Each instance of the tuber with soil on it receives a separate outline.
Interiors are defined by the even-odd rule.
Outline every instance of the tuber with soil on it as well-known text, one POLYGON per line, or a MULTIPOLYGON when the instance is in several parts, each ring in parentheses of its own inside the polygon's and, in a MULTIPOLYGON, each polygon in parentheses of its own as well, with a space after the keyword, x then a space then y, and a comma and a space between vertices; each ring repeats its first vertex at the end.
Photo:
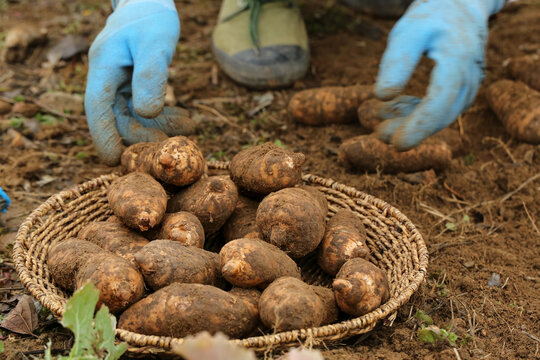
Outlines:
POLYGON ((289 187, 293 187, 301 182, 302 166, 305 160, 305 156, 300 153, 296 153, 279 147, 271 143, 264 143, 266 144, 251 147, 240 152, 234 156, 230 164, 230 174, 231 178, 237 185, 241 189, 249 193, 261 194, 265 195, 278 190, 289 187))
POLYGON ((328 206, 324 195, 312 187, 305 186, 301 188, 288 188, 272 193, 264 198, 257 210, 256 221, 264 240, 278 247, 288 253, 292 258, 300 258, 315 250, 323 238, 325 230, 325 222, 328 206))
POLYGON ((346 262, 341 268, 332 284, 338 306, 341 310, 350 315, 355 316, 361 316, 377 308, 386 302, 390 297, 390 290, 388 281, 384 272, 379 268, 367 260, 360 258, 355 258, 346 262))
POLYGON ((203 331, 207 331, 213 334, 221 332, 232 338, 241 338, 251 333, 259 323, 259 318, 253 306, 253 290, 241 292, 235 291, 227 292, 210 285, 174 283, 159 290, 138 302, 125 311, 119 318, 119 328, 141 334, 181 338, 190 335, 203 331))
POLYGON ((513 78, 523 82, 532 88, 536 90, 540 91, 540 54, 533 54, 514 58, 510 59, 508 64, 508 68, 513 78))
POLYGON ((183 136, 177 136, 165 140, 161 142, 151 143, 139 143, 129 146, 123 153, 121 157, 121 163, 125 172, 144 172, 150 174, 155 178, 168 184, 179 186, 185 186, 196 182, 204 173, 206 168, 206 164, 202 153, 195 143, 188 138, 183 136))
POLYGON ((540 144, 540 92, 534 90, 522 83, 508 80, 500 80, 490 85, 487 90, 487 99, 490 106, 509 134, 519 140, 533 144, 540 144))
POLYGON ((379 124, 384 120, 380 117, 379 113, 381 109, 385 102, 377 99, 370 99, 365 101, 358 107, 357 112, 358 119, 361 126, 370 132, 374 132, 378 124, 379 124))
POLYGON ((167 240, 173 240, 188 246, 193 246, 199 248, 203 248, 205 241, 204 229, 201 223, 197 217, 191 213, 183 211, 165 214, 161 225, 151 230, 145 234, 149 239, 154 240, 158 239, 167 240))
POLYGON ((300 270, 295 262, 284 252, 275 246, 259 239, 238 239, 230 242, 223 246, 219 254, 221 271, 224 278, 230 283, 238 287, 247 288, 257 287, 263 288, 279 277, 287 276, 300 279, 301 275, 300 270))
POLYGON ((337 124, 355 122, 357 118, 357 109, 361 103, 372 97, 372 86, 360 85, 355 86, 341 87, 324 87, 305 90, 295 94, 289 103, 288 108, 289 116, 296 122, 307 125, 322 125, 337 124))
POLYGON ((440 170, 449 166, 452 158, 452 152, 449 146, 444 142, 432 138, 425 141, 415 148, 404 152, 400 152, 396 150, 391 146, 373 136, 367 135, 361 135, 344 141, 340 147, 338 156, 340 161, 353 168, 359 171, 375 172, 380 171, 391 174, 402 172, 411 173, 431 169, 440 170))
POLYGON ((366 258, 369 254, 369 249, 366 244, 366 240, 367 236, 365 228, 360 218, 351 210, 344 209, 337 212, 328 222, 325 234, 323 240, 320 245, 318 255, 318 264, 324 271, 330 275, 335 276, 344 263, 353 258, 361 257, 366 258))
POLYGON ((262 235, 260 233, 256 223, 256 214, 259 203, 246 197, 239 195, 236 208, 225 224, 222 229, 222 234, 226 243, 236 239, 247 238, 255 238, 262 239, 262 235))
POLYGON ((88 281, 92 282, 100 292, 99 304, 104 304, 114 313, 118 313, 137 301, 144 295, 144 280, 137 268, 128 261, 105 250, 94 244, 84 240, 74 239, 68 239, 52 246, 48 254, 47 263, 52 278, 56 284, 69 291, 74 291, 88 281))
POLYGON ((135 265, 134 254, 150 242, 145 238, 129 228, 122 224, 108 221, 100 221, 98 222, 93 222, 85 226, 77 235, 78 239, 89 241, 110 252, 127 260, 131 263, 135 265))
POLYGON ((173 212, 186 211, 195 215, 200 221, 204 229, 206 236, 216 233, 225 223, 235 209, 238 198, 238 191, 236 186, 229 176, 223 175, 218 176, 212 176, 201 179, 194 184, 182 190, 171 198, 168 203, 167 212, 173 212))
POLYGON ((219 258, 218 254, 191 246, 184 245, 176 241, 168 240, 156 240, 151 242, 135 254, 135 259, 140 268, 146 282, 152 289, 156 290, 169 285, 174 282, 189 283, 196 283, 214 285, 221 284, 221 278, 219 258))
POLYGON ((144 232, 160 223, 165 213, 167 204, 167 194, 161 185, 151 176, 145 173, 139 172, 134 172, 119 178, 113 181, 108 190, 107 198, 110 206, 114 214, 125 224, 130 227, 144 232))
POLYGON ((316 327, 337 321, 338 317, 338 311, 332 290, 321 287, 309 285, 298 279, 289 277, 282 277, 271 283, 264 291, 261 296, 259 303, 259 310, 261 319, 264 325, 277 332, 316 327))

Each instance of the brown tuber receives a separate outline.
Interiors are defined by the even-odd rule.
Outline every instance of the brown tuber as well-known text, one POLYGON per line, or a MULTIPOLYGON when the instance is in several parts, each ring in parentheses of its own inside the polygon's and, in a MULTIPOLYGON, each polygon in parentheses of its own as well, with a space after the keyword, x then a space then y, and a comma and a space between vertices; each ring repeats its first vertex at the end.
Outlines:
POLYGON ((323 125, 354 122, 357 118, 357 110, 360 104, 372 96, 372 86, 358 85, 357 86, 339 87, 325 87, 305 90, 300 92, 293 96, 288 106, 288 112, 290 117, 296 122, 308 125, 323 125))
POLYGON ((452 152, 449 146, 444 142, 434 139, 429 139, 415 148, 404 152, 397 151, 391 146, 373 136, 365 135, 361 135, 347 140, 340 146, 339 153, 339 159, 349 166, 359 171, 375 172, 380 171, 387 173, 395 173, 404 172, 411 173, 431 169, 440 170, 449 166, 452 158, 452 152))
POLYGON ((487 98, 490 106, 504 126, 507 132, 518 140, 534 144, 540 144, 540 92, 533 90, 523 83, 506 80, 500 80, 490 85, 487 91, 487 98))
POLYGON ((259 203, 244 196, 239 196, 236 208, 225 224, 222 229, 222 234, 226 243, 236 239, 245 238, 254 238, 263 239, 256 224, 256 214, 259 203))
POLYGON ((237 239, 226 244, 221 250, 219 254, 221 271, 224 278, 233 285, 244 288, 258 287, 263 288, 279 277, 288 276, 297 278, 301 278, 300 270, 295 262, 284 252, 275 246, 258 239, 237 239))
POLYGON ((141 334, 181 338, 190 335, 206 330, 212 334, 222 332, 233 339, 243 337, 251 333, 259 323, 258 315, 253 303, 257 302, 255 290, 247 290, 227 292, 209 285, 174 283, 157 291, 127 309, 119 318, 119 328, 141 334))
POLYGON ((130 227, 138 230, 145 231, 155 226, 160 223, 165 213, 167 204, 167 195, 164 189, 156 180, 146 173, 138 172, 134 172, 119 178, 114 181, 109 188, 108 193, 108 201, 111 208, 116 216, 121 219, 123 223, 130 227))
POLYGON ((327 273, 333 276, 337 274, 342 265, 350 259, 359 257, 364 258, 369 255, 369 249, 366 244, 367 237, 365 228, 361 220, 353 211, 344 209, 339 211, 329 220, 323 240, 319 248, 318 259, 319 266, 327 273))
POLYGON ((314 188, 305 187, 301 188, 286 188, 266 196, 258 207, 256 219, 259 229, 265 240, 287 252, 293 258, 300 258, 315 250, 323 238, 325 230, 325 220, 327 212, 327 203, 324 195, 314 188))
POLYGON ((86 240, 95 244, 103 249, 123 258, 135 265, 134 254, 150 242, 145 238, 122 224, 106 221, 100 221, 98 222, 93 222, 84 227, 77 235, 78 239, 86 240))
POLYGON ((360 258, 355 258, 346 262, 342 267, 333 282, 333 287, 337 303, 340 309, 346 313, 353 316, 360 316, 370 312, 377 308, 388 300, 390 296, 389 284, 385 273, 379 268, 367 260, 360 258))
POLYGON ((162 223, 158 228, 157 226, 153 232, 151 229, 147 235, 149 239, 153 240, 158 239, 167 240, 173 240, 188 246, 193 246, 199 248, 203 248, 205 241, 204 229, 201 223, 197 217, 191 213, 183 211, 166 214, 163 219, 162 223))
POLYGON ((156 290, 166 286, 174 282, 210 284, 213 285, 218 284, 221 277, 218 254, 194 247, 184 245, 178 242, 170 240, 156 240, 151 242, 135 254, 135 259, 139 266, 146 282, 152 289, 156 290))
POLYGON ((277 332, 316 327, 337 321, 338 315, 338 311, 332 290, 321 287, 309 285, 298 279, 289 277, 283 277, 276 280, 265 289, 260 298, 259 307, 260 316, 263 323, 268 327, 277 332))
POLYGON ((144 281, 142 276, 135 266, 126 260, 102 249, 98 246, 85 240, 73 239, 68 239, 52 246, 48 254, 47 262, 51 276, 59 286, 70 291, 74 291, 88 281, 92 282, 100 292, 99 299, 99 304, 104 304, 114 313, 118 313, 137 301, 144 295, 144 281))
POLYGON ((379 124, 384 120, 378 115, 381 108, 385 102, 374 98, 368 100, 364 102, 358 107, 357 112, 358 119, 361 126, 370 132, 374 132, 378 124, 379 124))
POLYGON ((230 171, 231 179, 236 183, 238 187, 250 193, 261 194, 267 194, 285 188, 294 186, 301 182, 301 169, 306 157, 303 154, 290 151, 279 147, 271 143, 265 143, 265 144, 248 148, 238 153, 232 160, 230 164, 230 171))
POLYGON ((172 212, 186 211, 195 215, 200 221, 204 229, 206 236, 216 233, 225 223, 235 209, 238 198, 238 191, 236 186, 228 176, 223 175, 219 176, 212 176, 201 179, 194 184, 180 191, 169 200, 167 211, 172 212))
POLYGON ((161 142, 151 143, 141 143, 135 144, 127 148, 122 155, 121 160, 122 166, 125 172, 145 172, 166 183, 178 186, 185 186, 194 183, 204 174, 206 164, 202 153, 195 143, 188 138, 183 136, 177 136, 165 140, 161 142))
POLYGON ((532 88, 536 90, 540 91, 540 54, 533 54, 514 58, 510 59, 508 64, 508 68, 512 76, 517 80, 521 81, 525 83, 532 88))

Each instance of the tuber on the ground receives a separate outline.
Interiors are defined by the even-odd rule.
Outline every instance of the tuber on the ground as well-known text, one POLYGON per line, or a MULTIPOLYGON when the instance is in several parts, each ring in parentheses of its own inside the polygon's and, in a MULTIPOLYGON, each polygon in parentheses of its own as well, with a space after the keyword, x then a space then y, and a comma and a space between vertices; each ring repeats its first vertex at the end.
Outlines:
POLYGON ((508 68, 512 76, 516 79, 525 83, 532 88, 536 90, 540 91, 540 54, 533 54, 514 58, 510 59, 508 64, 508 68))
POLYGON ((76 236, 80 239, 89 241, 108 251, 129 261, 133 264, 137 264, 134 259, 134 254, 147 244, 149 241, 139 234, 122 224, 106 221, 101 221, 97 222, 93 222, 87 225, 76 236))
MULTIPOLYGON (((534 144, 540 144, 540 92, 534 90, 522 83, 508 80, 500 80, 490 85, 487 91, 487 98, 490 106, 504 126, 507 132, 518 140, 534 144)), ((540 71, 540 68, 536 70, 540 71)))
POLYGON ((357 86, 339 87, 325 87, 305 90, 298 93, 291 98, 288 108, 289 116, 296 122, 308 125, 325 125, 337 123, 347 123, 356 121, 357 117, 357 110, 360 104, 372 96, 372 86, 358 85, 357 86))
POLYGON ((152 289, 156 290, 166 286, 174 282, 207 284, 215 285, 220 283, 221 276, 219 258, 218 254, 191 246, 184 245, 179 242, 171 240, 155 240, 152 241, 135 254, 135 259, 140 268, 146 282, 152 289))
POLYGON ((384 272, 379 268, 367 260, 360 258, 355 258, 346 262, 339 271, 333 283, 333 287, 337 303, 340 309, 349 315, 360 316, 370 312, 386 302, 390 296, 390 290, 388 281, 384 272))
POLYGON ((342 265, 350 259, 358 257, 364 258, 369 255, 369 249, 366 244, 367 237, 365 228, 360 218, 351 210, 344 209, 337 212, 328 222, 323 240, 320 245, 318 256, 318 264, 325 272, 333 276, 337 274, 342 265))
POLYGON ((234 156, 230 164, 230 171, 231 179, 236 183, 238 187, 250 193, 261 194, 267 194, 285 188, 294 186, 302 181, 301 175, 302 166, 305 160, 305 156, 300 153, 295 153, 277 146, 271 143, 264 143, 266 144, 251 147, 240 152, 234 156))
POLYGON ((176 241, 185 245, 203 248, 205 241, 204 229, 201 223, 197 217, 191 213, 183 211, 165 214, 161 225, 149 231, 145 236, 152 240, 159 239, 166 240, 166 239, 176 241))
POLYGON ((108 192, 108 202, 114 214, 121 219, 123 223, 130 227, 138 230, 145 231, 155 226, 160 223, 165 213, 167 204, 167 195, 161 184, 149 175, 141 172, 134 172, 117 179, 110 185, 108 192))
POLYGON ((273 330, 278 332, 315 327, 328 324, 336 321, 338 317, 338 311, 332 290, 330 289, 309 285, 298 279, 289 277, 282 277, 271 283, 264 291, 261 296, 259 303, 259 310, 261 319, 264 325, 273 330))
POLYGON ((56 244, 49 250, 47 262, 51 276, 59 286, 71 291, 75 290, 88 281, 92 282, 100 292, 99 304, 104 304, 114 313, 118 313, 137 301, 144 295, 144 280, 137 268, 128 261, 105 250, 94 244, 84 240, 74 239, 69 239, 56 244))
POLYGON ((258 207, 256 219, 259 229, 265 240, 287 252, 293 258, 300 258, 315 250, 320 243, 324 235, 327 210, 327 203, 324 195, 314 188, 307 187, 297 188, 286 188, 266 196, 258 207))
POLYGON ((167 211, 172 212, 187 211, 197 216, 201 223, 207 236, 216 233, 225 223, 235 209, 238 198, 238 191, 236 186, 229 176, 222 175, 218 176, 212 176, 201 179, 194 184, 182 190, 171 198, 168 203, 167 211))
POLYGON ((444 142, 434 139, 428 139, 417 147, 413 149, 403 152, 396 151, 393 147, 387 144, 373 136, 367 135, 361 135, 344 141, 340 147, 339 152, 339 159, 347 165, 359 171, 375 172, 380 171, 387 173, 393 173, 406 172, 411 173, 431 169, 440 170, 449 166, 452 156, 452 152, 449 146, 444 142))
POLYGON ((287 276, 291 277, 300 278, 301 276, 300 270, 295 262, 284 252, 275 246, 259 239, 245 239, 234 240, 224 245, 219 254, 221 271, 224 278, 233 285, 244 288, 258 287, 263 288, 279 277, 287 276))
POLYGON ((141 143, 135 144, 127 148, 122 155, 121 160, 122 165, 125 172, 132 172, 136 171, 148 173, 157 179, 169 184, 180 186, 185 186, 194 183, 204 174, 206 165, 203 154, 194 142, 188 138, 183 136, 177 136, 165 140, 161 142, 151 143, 141 143))
POLYGON ((236 208, 225 224, 222 229, 222 234, 226 243, 236 239, 245 238, 256 238, 263 239, 256 224, 256 214, 259 203, 246 197, 239 195, 236 208))
POLYGON ((374 132, 378 124, 384 120, 379 116, 379 112, 384 102, 380 100, 374 98, 365 101, 358 107, 357 112, 358 119, 363 128, 364 128, 370 132, 374 132))
POLYGON ((212 334, 222 332, 232 338, 244 337, 252 332, 260 321, 253 305, 253 290, 235 291, 227 292, 209 285, 174 283, 157 291, 127 309, 119 318, 119 328, 141 334, 173 337, 180 338, 206 330, 212 334))

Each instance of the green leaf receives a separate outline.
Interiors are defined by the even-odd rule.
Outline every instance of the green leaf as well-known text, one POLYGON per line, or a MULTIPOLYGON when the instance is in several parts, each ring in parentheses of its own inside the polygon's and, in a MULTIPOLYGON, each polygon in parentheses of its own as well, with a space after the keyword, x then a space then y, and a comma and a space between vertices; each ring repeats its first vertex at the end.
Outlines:
POLYGON ((25 120, 24 118, 20 117, 14 117, 12 118, 11 118, 9 123, 11 127, 16 128, 21 128, 25 120))
POLYGON ((3 353, 4 351, 4 344, 1 340, 0 342, 0 353, 3 353))
POLYGON ((447 338, 451 346, 455 346, 456 344, 457 339, 458 341, 458 337, 454 332, 450 332, 452 333, 449 333, 447 338))
POLYGON ((420 329, 417 334, 419 339, 424 343, 428 344, 432 344, 436 342, 437 340, 436 334, 431 331, 432 330, 426 329, 420 329))
POLYGON ((76 158, 80 160, 82 160, 86 158, 86 153, 84 152, 79 152, 76 154, 76 158))
POLYGON ((18 95, 14 97, 13 100, 13 101, 18 102, 23 102, 25 99, 26 98, 22 95, 18 95))
POLYGON ((458 229, 458 225, 452 222, 447 222, 445 225, 446 229, 450 231, 457 231, 458 229))
POLYGON ((283 144, 281 140, 280 139, 276 139, 274 142, 275 145, 281 148, 287 148, 287 146, 283 144))
POLYGON ((70 357, 72 357, 88 355, 92 348, 93 336, 93 328, 92 324, 94 312, 96 306, 99 298, 99 292, 92 283, 87 282, 82 288, 75 292, 66 304, 66 310, 62 319, 61 324, 72 331, 75 337, 73 348, 71 350, 70 357))
POLYGON ((466 155, 464 159, 465 163, 465 165, 469 166, 474 162, 475 158, 474 154, 470 153, 471 154, 466 155))
POLYGON ((102 349, 107 351, 107 355, 104 360, 115 360, 120 358, 123 353, 127 350, 127 344, 122 343, 117 346, 115 344, 115 338, 116 318, 110 314, 108 309, 106 306, 102 306, 95 316, 95 329, 97 337, 97 348, 101 350, 102 349))
POLYGON ((434 322, 433 322, 432 318, 428 315, 422 310, 417 310, 417 311, 414 316, 417 319, 422 323, 429 326, 429 325, 433 325, 434 322))
POLYGON ((58 119, 57 118, 53 116, 48 114, 44 114, 38 113, 36 116, 36 118, 39 122, 45 126, 53 126, 57 124, 58 123, 58 119))
POLYGON ((51 349, 52 343, 50 339, 49 339, 46 346, 44 356, 44 360, 53 360, 52 353, 51 354, 51 349))

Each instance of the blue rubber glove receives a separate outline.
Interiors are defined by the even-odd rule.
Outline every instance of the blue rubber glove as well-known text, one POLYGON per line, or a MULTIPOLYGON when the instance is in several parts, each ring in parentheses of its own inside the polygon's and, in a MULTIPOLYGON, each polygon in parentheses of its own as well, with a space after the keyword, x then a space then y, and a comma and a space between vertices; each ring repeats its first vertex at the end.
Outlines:
POLYGON ((89 68, 85 101, 85 106, 90 132, 100 157, 105 163, 112 166, 117 164, 124 148, 122 140, 129 145, 137 142, 156 141, 179 134, 187 135, 184 122, 186 112, 175 108, 164 108, 165 94, 168 72, 180 34, 180 25, 178 15, 173 0, 113 0, 114 12, 110 15, 104 28, 94 41, 89 52, 89 68))
POLYGON ((504 0, 416 0, 391 31, 386 51, 383 55, 375 88, 375 95, 382 100, 391 100, 400 94, 407 83, 421 57, 425 54, 435 62, 426 96, 422 99, 411 97, 400 97, 391 102, 389 107, 396 107, 403 113, 397 118, 391 110, 383 112, 382 116, 389 119, 379 125, 376 133, 381 140, 391 143, 399 150, 406 150, 414 147, 425 139, 448 126, 465 110, 472 104, 479 88, 483 75, 489 16, 500 10, 504 4, 504 0))
POLYGON ((7 208, 9 207, 11 202, 10 199, 4 191, 0 187, 0 212, 4 212, 5 213, 7 208))

